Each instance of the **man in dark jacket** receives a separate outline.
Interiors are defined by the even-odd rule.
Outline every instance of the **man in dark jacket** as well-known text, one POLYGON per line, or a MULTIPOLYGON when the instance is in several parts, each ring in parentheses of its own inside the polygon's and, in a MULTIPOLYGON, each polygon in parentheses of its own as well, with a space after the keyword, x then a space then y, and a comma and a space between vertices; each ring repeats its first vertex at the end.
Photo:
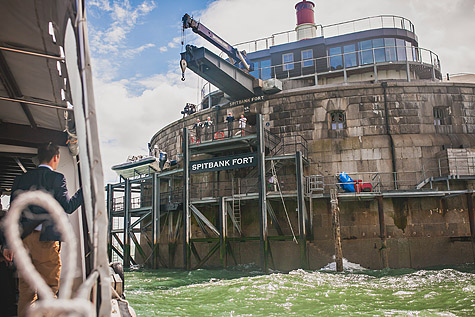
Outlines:
MULTIPOLYGON (((37 169, 29 171, 22 175, 16 177, 12 188, 11 203, 22 191, 33 190, 44 190, 50 193, 60 204, 66 213, 71 214, 82 204, 83 200, 81 188, 71 199, 69 196, 64 175, 55 171, 59 164, 60 156, 59 147, 51 143, 39 146, 38 153, 38 157, 40 164, 37 169)), ((36 269, 51 288, 54 294, 58 292, 61 266, 60 255, 60 244, 61 238, 59 232, 54 228, 54 224, 47 219, 42 221, 22 217, 21 222, 23 230, 23 242, 26 248, 29 250, 32 261, 36 269)), ((20 275, 19 282, 18 316, 23 316, 28 308, 37 298, 36 290, 32 289, 20 275)), ((41 214, 43 220, 47 211, 37 206, 29 206, 30 212, 34 214, 41 214)))

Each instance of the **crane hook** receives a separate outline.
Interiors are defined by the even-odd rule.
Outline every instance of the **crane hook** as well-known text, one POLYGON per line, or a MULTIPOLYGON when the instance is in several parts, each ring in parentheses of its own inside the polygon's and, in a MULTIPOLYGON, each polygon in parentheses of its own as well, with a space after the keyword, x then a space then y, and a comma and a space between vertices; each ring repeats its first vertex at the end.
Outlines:
POLYGON ((182 76, 181 80, 184 81, 185 81, 185 71, 187 67, 187 63, 185 59, 183 57, 180 61, 180 65, 182 72, 182 76))

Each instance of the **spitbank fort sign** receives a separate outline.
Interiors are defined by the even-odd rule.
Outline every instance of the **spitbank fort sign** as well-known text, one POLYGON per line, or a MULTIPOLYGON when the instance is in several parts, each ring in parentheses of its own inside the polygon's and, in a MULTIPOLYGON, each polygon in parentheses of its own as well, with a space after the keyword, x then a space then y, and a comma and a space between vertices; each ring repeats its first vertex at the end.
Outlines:
POLYGON ((220 170, 235 169, 247 167, 256 166, 257 164, 257 153, 247 153, 243 154, 225 157, 221 157, 212 159, 196 161, 190 161, 190 173, 199 173, 216 171, 220 170))

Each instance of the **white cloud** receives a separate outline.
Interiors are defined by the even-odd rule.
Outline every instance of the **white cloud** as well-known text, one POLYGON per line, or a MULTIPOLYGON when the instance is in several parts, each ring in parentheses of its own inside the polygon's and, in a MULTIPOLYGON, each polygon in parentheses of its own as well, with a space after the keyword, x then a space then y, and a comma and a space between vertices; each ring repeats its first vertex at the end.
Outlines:
POLYGON ((145 49, 155 47, 155 44, 151 43, 148 43, 133 49, 129 49, 125 51, 124 55, 127 57, 133 57, 138 54, 139 54, 145 50, 145 49))
POLYGON ((161 128, 181 116, 180 111, 184 108, 185 102, 196 101, 196 79, 191 76, 184 83, 180 79, 179 74, 170 73, 166 74, 158 74, 152 77, 140 80, 139 84, 146 89, 140 96, 133 96, 128 93, 129 80, 110 82, 95 77, 95 96, 97 108, 103 163, 106 182, 117 182, 116 174, 110 170, 111 166, 125 162, 128 155, 148 154, 147 145, 153 135, 161 128))
POLYGON ((146 0, 139 5, 134 7, 130 4, 129 0, 117 1, 112 1, 112 3, 106 0, 95 0, 88 5, 95 6, 109 15, 112 20, 112 22, 106 30, 101 30, 95 29, 91 34, 90 40, 92 44, 91 46, 94 51, 100 54, 105 54, 118 53, 125 45, 124 41, 127 35, 135 26, 140 18, 150 13, 156 6, 154 2, 146 0))
POLYGON ((159 48, 160 52, 167 52, 168 50, 169 49, 165 46, 163 46, 159 48))

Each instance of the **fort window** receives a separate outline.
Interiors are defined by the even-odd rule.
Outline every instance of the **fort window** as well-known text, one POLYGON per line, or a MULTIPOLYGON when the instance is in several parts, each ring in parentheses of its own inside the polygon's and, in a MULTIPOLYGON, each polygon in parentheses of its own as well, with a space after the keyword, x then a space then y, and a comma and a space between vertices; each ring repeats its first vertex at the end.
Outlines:
POLYGON ((272 77, 271 62, 270 60, 263 60, 260 62, 261 74, 261 79, 264 80, 270 79, 272 77))
POLYGON ((345 123, 345 115, 343 111, 335 111, 330 113, 330 116, 331 130, 339 130, 344 129, 345 123))
POLYGON ((329 53, 328 53, 330 61, 330 68, 331 70, 335 70, 343 68, 343 61, 341 53, 341 47, 334 47, 329 49, 329 53))
POLYGON ((397 57, 398 61, 405 61, 406 59, 406 54, 405 41, 401 39, 396 39, 396 43, 397 57))
MULTIPOLYGON (((373 54, 372 47, 373 49, 372 40, 365 40, 367 41, 362 41, 357 44, 359 44, 360 58, 361 65, 370 64, 374 63, 373 62, 373 54)), ((383 60, 381 61, 384 61, 384 57, 383 60)))
POLYGON ((293 65, 294 60, 294 56, 293 53, 282 54, 283 69, 284 71, 293 70, 294 68, 294 63, 293 65))
POLYGON ((259 78, 263 80, 270 79, 272 76, 271 65, 271 61, 269 60, 260 60, 262 61, 257 61, 252 63, 254 67, 254 71, 250 72, 250 74, 257 78, 259 78))
POLYGON ((254 70, 249 73, 256 78, 260 78, 259 71, 260 73, 259 66, 259 62, 255 62, 251 63, 254 69, 254 70))
POLYGON ((396 46, 395 39, 393 38, 386 38, 384 39, 385 47, 385 53, 386 61, 388 62, 395 61, 397 60, 396 55, 396 46))
POLYGON ((450 124, 448 121, 447 111, 446 107, 434 107, 433 111, 434 119, 434 125, 437 126, 450 124))
POLYGON ((313 51, 312 49, 308 49, 301 52, 302 58, 302 67, 308 67, 313 66, 313 51))
POLYGON ((345 67, 353 67, 358 65, 357 60, 355 44, 353 44, 355 43, 343 46, 344 57, 345 63, 345 67))

